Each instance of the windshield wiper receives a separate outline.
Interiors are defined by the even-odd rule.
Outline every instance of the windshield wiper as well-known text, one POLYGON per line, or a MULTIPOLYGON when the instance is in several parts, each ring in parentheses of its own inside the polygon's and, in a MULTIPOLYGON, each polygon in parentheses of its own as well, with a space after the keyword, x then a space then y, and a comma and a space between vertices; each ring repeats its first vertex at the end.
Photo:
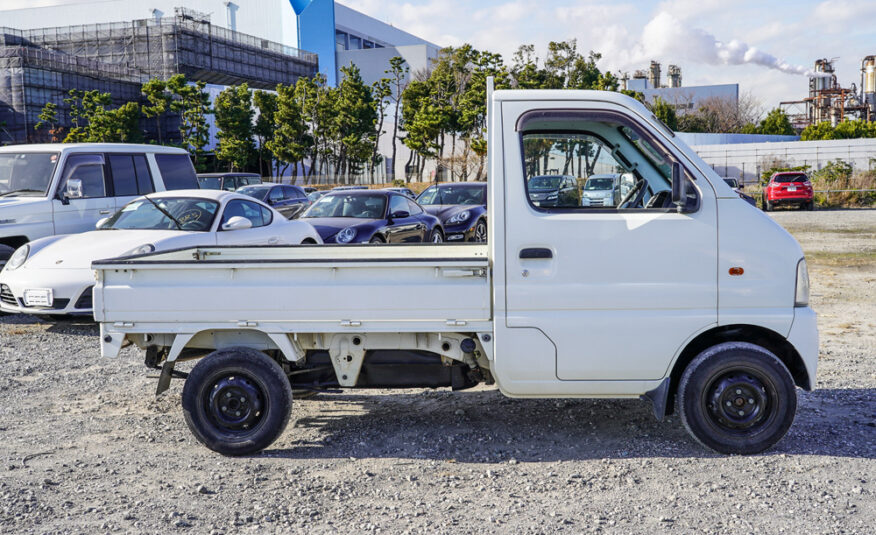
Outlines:
POLYGON ((180 222, 173 216, 163 208, 159 205, 147 195, 143 197, 157 208, 160 212, 171 220, 176 226, 178 230, 183 230, 180 222))
POLYGON ((30 189, 19 189, 1 193, 0 192, 0 197, 8 196, 19 193, 44 193, 44 190, 30 189))

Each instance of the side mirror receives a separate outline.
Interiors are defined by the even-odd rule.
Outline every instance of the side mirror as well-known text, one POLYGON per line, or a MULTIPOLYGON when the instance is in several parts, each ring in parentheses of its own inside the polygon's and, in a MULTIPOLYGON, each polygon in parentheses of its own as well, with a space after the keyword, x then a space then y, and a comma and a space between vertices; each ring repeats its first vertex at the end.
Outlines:
POLYGON ((672 189, 671 193, 672 203, 676 205, 678 213, 682 213, 687 200, 686 181, 680 163, 674 162, 672 165, 672 174, 671 178, 672 184, 672 189))
POLYGON ((399 211, 394 212, 390 215, 390 219, 402 219, 410 217, 410 213, 407 211, 401 210, 397 210, 399 211))
POLYGON ((252 223, 249 219, 239 216, 232 216, 226 223, 222 225, 222 230, 224 231, 243 230, 252 228, 252 223))
POLYGON ((84 198, 82 181, 79 179, 69 179, 66 184, 66 187, 63 196, 69 199, 77 199, 84 198))
POLYGON ((105 223, 109 220, 109 217, 105 217, 97 221, 96 225, 95 226, 96 229, 101 229, 105 223))

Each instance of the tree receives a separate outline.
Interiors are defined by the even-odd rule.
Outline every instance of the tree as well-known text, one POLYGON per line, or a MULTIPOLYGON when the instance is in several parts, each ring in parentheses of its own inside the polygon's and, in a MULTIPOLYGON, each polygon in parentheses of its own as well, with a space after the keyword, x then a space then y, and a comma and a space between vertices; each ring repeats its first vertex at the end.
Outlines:
POLYGON ((334 104, 334 116, 330 133, 335 152, 335 174, 347 176, 360 173, 363 165, 371 157, 374 140, 374 126, 376 122, 376 112, 370 88, 362 79, 358 68, 353 63, 340 69, 342 79, 337 89, 336 100, 334 104))
POLYGON ((377 117, 371 156, 370 161, 370 172, 373 180, 375 166, 382 161, 382 157, 378 152, 380 136, 384 133, 383 127, 386 116, 387 108, 390 103, 389 98, 392 92, 391 81, 389 78, 382 78, 372 84, 372 93, 375 112, 377 117))
POLYGON ((164 144, 163 137, 163 131, 161 127, 161 119, 170 108, 173 99, 173 95, 168 89, 168 84, 163 80, 154 77, 142 85, 141 92, 146 98, 149 104, 141 107, 143 115, 148 118, 155 118, 156 122, 156 130, 159 144, 164 144))
POLYGON ((308 155, 308 150, 314 143, 313 137, 308 133, 308 128, 302 107, 303 101, 297 93, 296 86, 285 86, 281 84, 277 86, 276 105, 276 111, 274 115, 274 134, 266 143, 267 147, 278 160, 293 165, 292 172, 293 180, 297 175, 298 164, 308 155))
POLYGON ((38 117, 39 121, 35 124, 34 129, 39 130, 44 126, 49 126, 49 132, 52 142, 58 142, 62 129, 57 126, 59 121, 58 114, 58 108, 56 104, 52 102, 47 102, 38 117))
MULTIPOLYGON (((403 126, 406 135, 402 141, 412 152, 411 157, 417 156, 416 168, 418 178, 422 178, 423 165, 426 158, 435 156, 439 147, 437 139, 442 127, 442 118, 436 106, 432 103, 429 82, 414 80, 409 83, 402 95, 403 102, 402 106, 403 126)), ((406 182, 411 180, 413 174, 410 170, 406 174, 406 182)))
POLYGON ((535 54, 535 50, 534 45, 529 44, 519 46, 513 57, 513 63, 510 71, 513 87, 521 89, 538 89, 546 87, 547 73, 538 67, 538 59, 535 54))
POLYGON ((388 97, 394 106, 393 119, 393 129, 390 179, 395 180, 395 173, 400 115, 400 111, 402 100, 402 94, 406 84, 405 83, 410 70, 404 59, 398 55, 390 59, 390 68, 384 72, 390 75, 389 80, 390 92, 388 97))
POLYGON ((135 143, 144 140, 139 126, 141 113, 140 105, 135 102, 128 102, 116 109, 108 110, 102 107, 96 107, 94 112, 91 116, 88 125, 86 142, 113 143, 135 143))
POLYGON ((673 106, 658 96, 653 101, 649 106, 654 115, 659 119, 667 126, 674 131, 678 129, 678 118, 674 106, 673 106))
MULTIPOLYGON (((259 172, 264 177, 263 163, 267 160, 267 172, 280 176, 280 162, 276 160, 276 168, 272 173, 272 165, 275 160, 275 156, 271 147, 271 142, 274 138, 278 127, 276 123, 276 115, 278 108, 278 94, 258 90, 253 95, 253 103, 258 113, 253 130, 258 147, 259 172)), ((291 94, 293 87, 284 86, 291 94)))
POLYGON ((761 121, 758 129, 759 133, 771 135, 794 135, 795 131, 786 113, 780 108, 775 108, 761 121))
POLYGON ((180 134, 183 147, 192 154, 196 168, 203 168, 200 157, 203 153, 203 149, 209 141, 209 127, 207 121, 207 116, 210 112, 210 99, 205 90, 206 83, 201 81, 191 84, 187 82, 185 75, 177 74, 167 80, 167 88, 174 95, 170 107, 171 111, 180 114, 180 134))
POLYGON ((253 132, 253 123, 254 111, 252 105, 252 96, 246 83, 236 86, 231 86, 222 91, 217 97, 214 104, 215 123, 218 129, 216 155, 217 159, 228 163, 231 171, 244 169, 248 163, 254 151, 253 132))

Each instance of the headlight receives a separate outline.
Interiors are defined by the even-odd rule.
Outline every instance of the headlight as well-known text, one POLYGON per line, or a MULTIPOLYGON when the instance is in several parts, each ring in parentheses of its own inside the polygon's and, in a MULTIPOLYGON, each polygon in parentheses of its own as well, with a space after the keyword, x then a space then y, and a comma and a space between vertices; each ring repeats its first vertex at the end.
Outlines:
POLYGON ((451 217, 447 220, 447 223, 452 224, 461 223, 467 221, 471 216, 470 211, 464 211, 456 214, 451 217))
POLYGON ((357 233, 355 229, 351 227, 347 227, 339 232, 336 236, 336 243, 349 243, 355 238, 357 233))
POLYGON ((13 270, 18 268, 25 263, 28 257, 30 250, 30 244, 25 244, 25 245, 17 249, 9 259, 5 265, 5 269, 9 270, 13 270))
POLYGON ((155 246, 152 244, 145 244, 133 249, 122 255, 123 256, 130 256, 147 254, 155 251, 155 246))
POLYGON ((546 199, 550 200, 553 199, 557 199, 558 195, 556 192, 555 192, 547 195, 546 199))
POLYGON ((807 266, 805 258, 799 261, 797 265, 795 300, 795 306, 802 307, 809 306, 810 286, 807 266))

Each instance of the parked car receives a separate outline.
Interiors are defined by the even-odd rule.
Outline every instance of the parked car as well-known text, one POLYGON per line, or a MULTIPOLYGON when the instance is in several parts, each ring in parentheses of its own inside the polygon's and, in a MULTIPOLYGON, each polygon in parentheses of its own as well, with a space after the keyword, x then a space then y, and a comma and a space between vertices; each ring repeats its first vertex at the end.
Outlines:
POLYGON ((310 186, 306 186, 302 187, 303 191, 309 196, 312 193, 319 191, 317 188, 310 186))
POLYGON ((249 197, 237 193, 211 190, 183 190, 153 194, 137 198, 110 217, 99 221, 96 230, 75 235, 46 237, 27 244, 17 250, 0 274, 0 310, 7 313, 26 313, 38 315, 90 315, 92 311, 92 288, 94 280, 91 264, 94 260, 150 253, 159 250, 211 245, 274 245, 321 244, 322 240, 310 224, 286 219, 277 211, 249 197))
POLYGON ((311 204, 315 203, 318 200, 325 195, 329 193, 329 190, 317 190, 307 194, 307 197, 311 204))
POLYGON ((487 242, 487 182, 465 182, 463 183, 448 183, 433 185, 423 191, 417 199, 425 211, 439 218, 443 227, 448 242, 487 242))
POLYGON ((335 187, 330 191, 338 191, 359 190, 365 190, 370 189, 366 186, 362 185, 348 185, 344 186, 339 186, 335 187))
POLYGON ((528 190, 531 203, 537 207, 575 207, 580 205, 580 196, 577 178, 566 175, 543 175, 531 177, 528 181, 528 190))
POLYGON ((443 242, 445 238, 439 219, 425 212, 419 204, 403 195, 395 192, 379 190, 360 191, 356 190, 347 190, 327 194, 317 201, 301 216, 301 220, 311 223, 316 229, 325 243, 366 243, 443 242))
POLYGON ((738 183, 737 179, 730 177, 724 177, 723 180, 727 185, 731 187, 734 191, 738 193, 740 197, 751 205, 756 207, 756 200, 751 196, 745 193, 741 188, 738 183))
POLYGON ((808 177, 805 173, 797 172, 777 172, 772 175, 768 184, 763 190, 763 209, 767 212, 780 205, 794 205, 807 210, 814 210, 814 192, 808 177))
POLYGON ((594 207, 607 206, 613 207, 618 204, 621 198, 620 189, 620 174, 593 174, 586 181, 583 188, 581 200, 581 205, 594 207))
POLYGON ((224 173, 204 173, 198 174, 198 180, 201 188, 231 191, 235 191, 239 188, 244 186, 261 184, 262 182, 260 175, 253 173, 243 173, 228 172, 224 173))
POLYGON ((35 144, 0 147, 0 269, 17 249, 30 241, 48 236, 91 231, 99 219, 108 216, 138 196, 159 191, 199 188, 196 173, 187 152, 181 149, 151 145, 119 144, 35 144))
POLYGON ((389 188, 382 188, 387 191, 393 191, 404 195, 412 199, 416 199, 417 195, 410 189, 406 187, 387 187, 389 188))
POLYGON ((311 202, 308 198, 303 189, 297 186, 274 184, 259 184, 239 188, 237 192, 257 199, 269 205, 281 213, 288 219, 293 219, 298 217, 310 206, 311 202))

